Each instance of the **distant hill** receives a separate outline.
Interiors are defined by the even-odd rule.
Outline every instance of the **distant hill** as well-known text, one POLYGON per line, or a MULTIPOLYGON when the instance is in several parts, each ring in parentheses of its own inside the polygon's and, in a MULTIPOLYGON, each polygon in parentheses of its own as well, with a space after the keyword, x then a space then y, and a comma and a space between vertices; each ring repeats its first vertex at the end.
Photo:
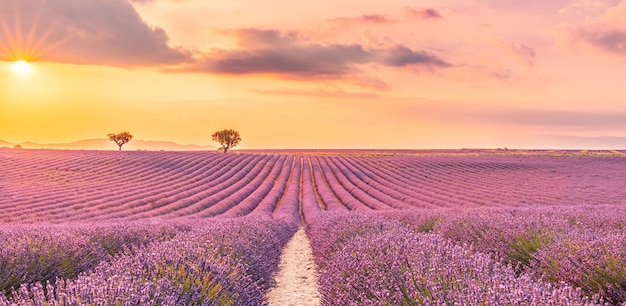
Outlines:
POLYGON ((538 148, 563 149, 614 149, 621 150, 626 149, 626 137, 601 136, 597 137, 574 136, 568 135, 541 135, 532 140, 538 148))
MULTIPOLYGON (((118 148, 115 144, 107 139, 89 139, 66 143, 57 143, 43 144, 30 142, 18 143, 11 143, 0 139, 0 147, 13 147, 18 144, 25 149, 48 149, 71 150, 117 150, 118 148)), ((130 151, 139 150, 160 151, 158 150, 175 151, 212 151, 217 149, 216 146, 182 145, 174 142, 164 141, 153 141, 135 139, 123 146, 123 150, 130 151)))
POLYGON ((10 143, 3 140, 0 140, 0 148, 3 147, 11 147, 14 146, 10 143))

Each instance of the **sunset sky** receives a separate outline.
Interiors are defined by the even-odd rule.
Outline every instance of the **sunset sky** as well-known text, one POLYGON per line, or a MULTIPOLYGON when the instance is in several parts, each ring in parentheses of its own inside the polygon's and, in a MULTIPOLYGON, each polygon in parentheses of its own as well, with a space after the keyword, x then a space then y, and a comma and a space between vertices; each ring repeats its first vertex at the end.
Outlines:
POLYGON ((210 135, 218 129, 231 128, 239 131, 244 139, 239 148, 521 148, 574 147, 595 137, 613 137, 614 148, 626 148, 626 1, 562 0, 449 0, 427 1, 380 0, 310 1, 241 0, 1 0, 0 11, 0 139, 15 143, 27 141, 54 143, 106 137, 107 133, 129 131, 138 139, 172 141, 183 144, 213 145, 210 135), (31 65, 17 69, 14 62, 25 59, 31 65))

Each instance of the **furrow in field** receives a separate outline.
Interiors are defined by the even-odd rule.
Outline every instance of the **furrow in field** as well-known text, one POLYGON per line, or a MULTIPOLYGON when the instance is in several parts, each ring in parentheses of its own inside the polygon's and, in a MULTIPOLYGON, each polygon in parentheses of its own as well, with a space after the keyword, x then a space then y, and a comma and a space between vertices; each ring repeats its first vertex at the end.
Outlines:
POLYGON ((402 200, 416 207, 433 208, 432 200, 428 193, 421 186, 415 182, 408 183, 408 182, 400 180, 389 167, 376 159, 366 158, 354 158, 350 160, 357 166, 361 168, 364 173, 370 173, 370 179, 379 184, 385 187, 380 189, 400 200, 402 200))
POLYGON ((277 204, 283 196, 289 179, 290 178, 294 161, 294 157, 290 155, 285 160, 282 165, 282 168, 279 176, 274 181, 273 185, 271 189, 267 194, 252 211, 253 214, 271 215, 275 209, 277 204))
POLYGON ((305 160, 303 157, 302 172, 300 185, 300 214, 303 224, 308 224, 320 214, 322 210, 320 202, 321 200, 315 188, 311 171, 310 159, 307 156, 305 160))
POLYGON ((302 221, 299 214, 300 198, 299 200, 300 190, 300 181, 302 164, 300 156, 294 156, 294 160, 292 165, 291 174, 287 182, 286 189, 282 197, 277 202, 272 216, 285 218, 289 220, 293 220, 294 223, 300 224, 302 221))
MULTIPOLYGON (((156 185, 149 184, 141 179, 134 181, 127 190, 122 190, 118 192, 112 191, 106 191, 102 193, 100 199, 91 203, 96 204, 91 206, 92 211, 95 211, 94 219, 112 219, 120 217, 125 217, 127 212, 132 211, 134 207, 144 204, 147 198, 151 200, 158 198, 162 198, 167 195, 167 191, 171 191, 174 186, 184 186, 187 191, 193 187, 199 188, 203 185, 201 182, 194 184, 189 184, 189 177, 183 177, 178 184, 169 181, 170 176, 163 174, 158 174, 154 179, 158 181, 159 178, 164 183, 156 185)), ((219 167, 223 160, 219 164, 212 164, 212 168, 219 167)), ((152 174, 146 177, 152 179, 155 174, 152 174)), ((123 186, 113 185, 114 187, 123 188, 123 186)), ((177 191, 175 194, 180 195, 177 191)))
MULTIPOLYGON (((46 211, 54 215, 58 215, 68 210, 71 212, 64 217, 69 217, 76 215, 75 211, 86 203, 90 204, 88 208, 99 212, 103 208, 97 204, 102 203, 107 206, 113 201, 118 200, 128 194, 134 194, 147 190, 140 179, 134 179, 130 181, 124 180, 123 176, 128 172, 121 172, 120 174, 104 175, 100 175, 100 178, 109 180, 103 181, 94 181, 87 184, 77 184, 73 186, 75 189, 72 196, 57 194, 49 191, 51 198, 35 201, 26 206, 23 202, 19 205, 21 209, 35 207, 35 210, 46 211), (48 203, 50 207, 46 207, 45 203, 48 203)), ((109 170, 108 164, 103 164, 102 170, 109 170)), ((156 176, 161 177, 165 174, 161 172, 156 176)), ((149 168, 144 173, 152 173, 149 168)), ((155 175, 149 175, 146 177, 151 177, 155 175)), ((150 168, 155 167, 152 164, 150 168)), ((137 169, 128 169, 132 171, 137 169)), ((166 179, 171 176, 165 176, 166 179)))
POLYGON ((219 216, 228 218, 244 216, 252 212, 268 194, 274 186, 274 183, 278 178, 281 172, 286 159, 285 155, 277 156, 273 163, 265 166, 265 167, 270 168, 270 173, 262 178, 262 181, 259 187, 247 197, 244 199, 237 205, 231 208, 219 216))
POLYGON ((332 168, 328 163, 326 157, 317 157, 320 164, 321 171, 324 175, 330 187, 339 200, 351 210, 370 210, 373 208, 355 198, 341 183, 332 168))
POLYGON ((198 217, 211 217, 224 214, 225 212, 238 206, 247 198, 260 188, 270 173, 271 169, 278 159, 278 156, 270 156, 268 155, 263 158, 254 169, 260 168, 260 172, 254 170, 246 175, 243 179, 229 188, 234 191, 229 195, 225 193, 224 197, 213 205, 197 214, 198 217))
POLYGON ((334 161, 335 157, 326 157, 322 159, 324 159, 328 165, 328 168, 333 174, 342 188, 353 198, 357 201, 370 208, 374 210, 382 210, 391 208, 388 204, 383 203, 376 199, 371 197, 357 186, 356 186, 348 179, 343 171, 338 166, 334 161))
MULTIPOLYGON (((426 169, 417 168, 417 171, 413 172, 408 166, 401 164, 394 166, 391 165, 387 162, 383 162, 385 172, 392 177, 396 184, 401 188, 407 190, 418 191, 417 199, 421 199, 431 205, 438 207, 446 207, 460 205, 464 206, 468 204, 458 201, 453 204, 449 194, 442 191, 440 186, 441 182, 439 178, 433 179, 433 174, 426 169)), ((414 192, 412 196, 416 196, 414 192)))
POLYGON ((446 196, 442 200, 454 206, 469 202, 476 205, 485 205, 489 206, 500 205, 499 200, 500 194, 505 193, 508 199, 503 199, 510 202, 511 200, 518 201, 528 194, 533 194, 533 189, 525 190, 523 176, 532 172, 527 169, 520 171, 501 170, 490 163, 486 166, 485 157, 480 163, 472 162, 472 158, 466 158, 464 162, 445 159, 427 163, 410 160, 405 160, 407 167, 408 176, 422 175, 425 179, 425 187, 434 192, 446 196))
POLYGON ((219 157, 213 159, 209 162, 199 158, 193 161, 195 165, 185 169, 181 169, 183 174, 179 174, 173 171, 169 174, 164 175, 160 184, 151 186, 146 188, 147 193, 141 198, 145 205, 133 208, 129 210, 129 214, 134 218, 160 216, 168 211, 168 206, 183 194, 191 195, 193 190, 201 190, 204 185, 215 181, 215 179, 226 173, 228 169, 222 166, 225 160, 219 157))
POLYGON ((623 185, 626 175, 622 170, 623 157, 594 158, 575 156, 535 156, 529 159, 518 156, 445 156, 290 154, 229 154, 177 152, 106 152, 90 151, 0 150, 3 166, 0 176, 0 222, 51 222, 125 220, 155 217, 167 218, 186 217, 235 217, 248 214, 287 215, 307 223, 323 211, 371 210, 446 207, 553 205, 565 203, 578 203, 590 205, 621 203, 626 194, 626 189, 611 187, 623 185))
POLYGON ((171 215, 177 217, 196 214, 209 208, 245 186, 250 180, 262 170, 269 157, 265 156, 254 155, 250 161, 245 166, 241 167, 236 163, 230 165, 233 170, 232 175, 226 180, 217 185, 210 186, 205 186, 203 191, 194 194, 188 197, 184 198, 178 208, 171 215))
MULTIPOLYGON (((137 206, 129 210, 127 215, 125 217, 133 219, 141 218, 141 214, 150 214, 154 215, 158 212, 161 213, 165 210, 166 212, 168 208, 168 205, 162 206, 158 206, 153 205, 155 198, 159 196, 161 190, 154 190, 157 192, 153 198, 144 198, 140 204, 140 206, 137 206)), ((198 196, 198 192, 193 194, 189 194, 190 197, 198 196)), ((184 188, 183 191, 187 192, 189 190, 184 188)), ((199 185, 199 189, 205 186, 199 185)), ((257 165, 254 166, 257 167, 257 165)))
POLYGON ((334 158, 335 165, 339 167, 340 170, 352 184, 362 191, 368 196, 379 202, 398 209, 405 209, 412 208, 412 206, 408 204, 400 197, 393 197, 392 195, 397 195, 391 190, 373 180, 360 170, 361 169, 352 165, 346 161, 344 157, 338 157, 334 158))
POLYGON ((322 204, 323 202, 327 211, 348 211, 349 209, 339 198, 332 188, 331 188, 329 183, 321 169, 321 164, 317 157, 310 157, 313 179, 312 181, 314 182, 318 196, 319 196, 322 204))
POLYGON ((319 206, 320 210, 325 211, 327 210, 327 206, 320 194, 315 179, 313 169, 313 163, 310 158, 311 157, 307 156, 307 164, 309 175, 309 180, 312 186, 311 187, 315 195, 315 197, 319 206))
MULTIPOLYGON (((398 180, 389 166, 380 163, 376 160, 368 157, 362 158, 351 158, 349 162, 355 164, 356 169, 365 169, 361 178, 371 184, 377 186, 372 193, 378 193, 379 197, 387 195, 401 201, 404 201, 414 206, 421 207, 432 207, 431 204, 433 201, 432 197, 440 196, 436 194, 429 194, 428 190, 424 190, 423 186, 415 181, 411 182, 402 182, 398 180), (380 194, 381 190, 384 194, 380 194), (371 172, 370 176, 367 175, 371 172)), ((347 159, 343 162, 347 162, 347 159)))

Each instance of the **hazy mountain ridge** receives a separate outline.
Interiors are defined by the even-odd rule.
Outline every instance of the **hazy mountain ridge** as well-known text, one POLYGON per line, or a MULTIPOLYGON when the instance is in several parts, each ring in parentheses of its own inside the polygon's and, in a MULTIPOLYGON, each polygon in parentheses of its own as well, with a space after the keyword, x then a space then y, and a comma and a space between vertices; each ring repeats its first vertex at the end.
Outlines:
POLYGON ((599 136, 595 137, 585 136, 563 135, 540 135, 535 137, 536 143, 539 148, 547 148, 547 147, 563 149, 615 149, 619 150, 626 149, 626 137, 610 136, 599 136))
MULTIPOLYGON (((71 150, 118 150, 117 145, 107 139, 88 139, 65 143, 55 143, 43 144, 31 142, 13 143, 2 140, 0 140, 0 147, 12 147, 19 145, 25 149, 48 149, 71 150)), ((201 145, 184 145, 169 141, 156 141, 135 139, 123 146, 123 150, 145 150, 156 151, 160 150, 175 151, 197 151, 216 150, 217 146, 201 145)))
MULTIPOLYGON (((534 143, 533 147, 527 149, 571 149, 575 150, 588 149, 609 149, 622 150, 626 149, 626 137, 610 136, 601 136, 595 137, 567 135, 539 135, 525 139, 525 142, 530 141, 534 143)), ((57 143, 43 144, 31 142, 16 143, 0 140, 0 148, 11 148, 18 145, 26 149, 48 149, 71 150, 116 150, 119 148, 112 142, 104 138, 102 139, 89 139, 66 143, 57 143)), ((123 146, 123 150, 133 151, 134 150, 144 150, 157 151, 161 150, 174 151, 210 151, 217 150, 218 147, 213 145, 184 145, 169 141, 156 141, 135 139, 123 146)), ((513 142, 508 148, 516 148, 513 142)))

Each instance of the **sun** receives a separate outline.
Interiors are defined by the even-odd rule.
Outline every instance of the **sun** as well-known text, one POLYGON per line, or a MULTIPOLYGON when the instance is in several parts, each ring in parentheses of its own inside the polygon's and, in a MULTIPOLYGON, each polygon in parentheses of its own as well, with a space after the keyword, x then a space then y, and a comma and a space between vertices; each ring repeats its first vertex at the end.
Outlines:
POLYGON ((21 75, 25 75, 31 72, 32 68, 31 69, 31 64, 24 60, 18 60, 11 65, 12 70, 16 73, 21 75))
POLYGON ((37 1, 13 1, 14 7, 14 13, 4 17, 9 17, 0 19, 0 61, 13 62, 12 69, 19 74, 28 74, 31 70, 30 63, 39 61, 49 53, 55 50, 69 40, 69 36, 58 40, 49 40, 56 27, 56 23, 40 25, 39 23, 42 12, 45 8, 44 1, 39 1, 39 7, 36 6, 37 1), (22 19, 26 16, 30 16, 30 18, 22 19))

